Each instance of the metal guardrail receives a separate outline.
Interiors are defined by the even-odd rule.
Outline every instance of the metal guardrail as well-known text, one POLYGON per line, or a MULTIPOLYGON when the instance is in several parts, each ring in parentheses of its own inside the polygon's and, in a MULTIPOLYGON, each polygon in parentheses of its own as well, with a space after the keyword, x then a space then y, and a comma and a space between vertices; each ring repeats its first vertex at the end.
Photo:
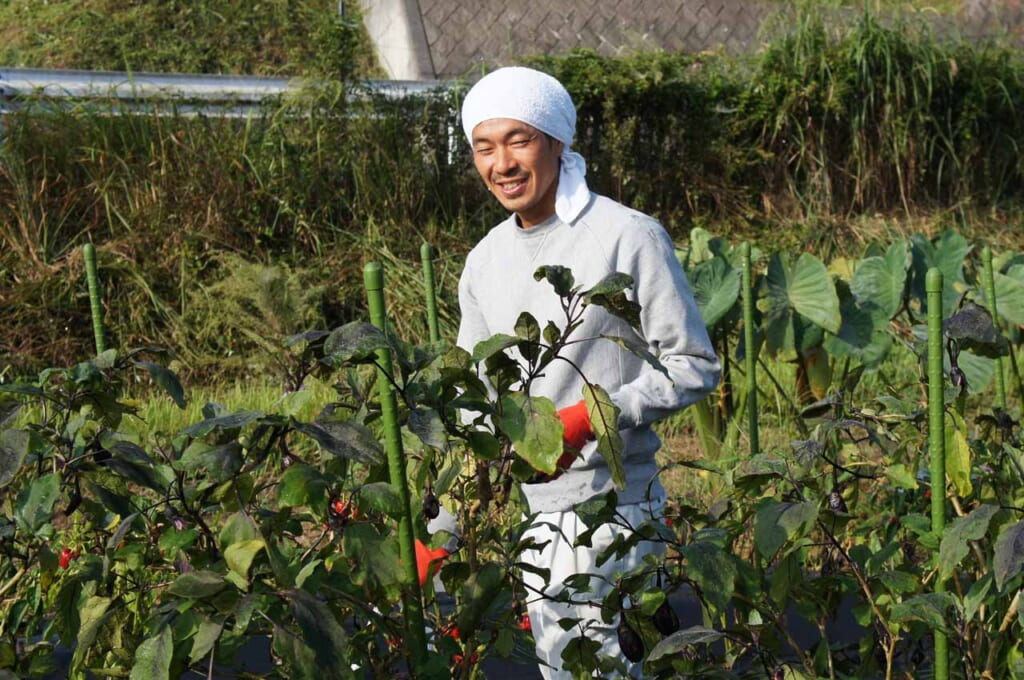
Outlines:
MULTIPOLYGON (((293 78, 197 74, 137 73, 106 71, 60 70, 0 67, 0 114, 16 110, 21 102, 40 99, 66 102, 115 101, 133 110, 152 110, 161 103, 174 103, 176 113, 206 113, 224 115, 247 115, 268 101, 315 86, 317 82, 293 78)), ((451 83, 444 81, 401 81, 372 80, 358 83, 352 92, 398 98, 413 95, 427 95, 449 90, 451 83)))

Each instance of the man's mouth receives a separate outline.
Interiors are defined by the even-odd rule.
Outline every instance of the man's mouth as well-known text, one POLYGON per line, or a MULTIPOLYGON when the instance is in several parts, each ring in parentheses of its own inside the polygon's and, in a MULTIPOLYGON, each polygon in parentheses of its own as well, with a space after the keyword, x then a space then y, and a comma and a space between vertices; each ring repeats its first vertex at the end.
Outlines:
POLYGON ((521 177, 512 179, 497 181, 494 184, 501 193, 503 195, 507 197, 514 197, 520 194, 526 187, 526 177, 521 177))

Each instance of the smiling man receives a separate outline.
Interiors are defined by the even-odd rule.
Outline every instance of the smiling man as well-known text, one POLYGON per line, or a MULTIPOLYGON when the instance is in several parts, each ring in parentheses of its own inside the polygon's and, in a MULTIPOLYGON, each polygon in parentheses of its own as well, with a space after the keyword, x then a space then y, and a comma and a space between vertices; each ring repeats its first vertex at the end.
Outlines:
MULTIPOLYGON (((650 425, 707 395, 718 382, 720 366, 668 234, 654 219, 589 191, 584 158, 571 150, 577 113, 568 92, 555 78, 530 68, 503 68, 486 75, 467 93, 462 110, 463 129, 472 147, 475 166, 490 192, 511 214, 470 251, 459 285, 461 317, 458 345, 468 350, 496 333, 514 334, 520 312, 530 312, 543 327, 549 320, 563 326, 566 316, 551 285, 532 276, 542 264, 569 267, 579 285, 590 287, 612 272, 628 273, 635 283, 628 295, 641 306, 641 333, 597 306, 588 307, 573 338, 590 340, 572 344, 532 383, 531 394, 553 400, 565 427, 565 451, 557 473, 520 487, 535 521, 529 533, 541 547, 522 556, 551 574, 546 581, 530 571, 522 575, 529 592, 527 605, 545 678, 568 678, 561 652, 581 633, 601 644, 601 653, 621 659, 614 622, 603 624, 598 605, 554 602, 567 577, 580 573, 597 575, 590 592, 574 599, 600 603, 617 575, 641 564, 645 555, 660 551, 658 543, 643 542, 627 556, 597 564, 597 558, 622 529, 607 524, 593 535, 590 547, 576 544, 576 536, 586 531, 573 506, 614 489, 609 468, 598 450, 583 399, 584 378, 605 388, 620 411, 618 426, 623 439, 627 484, 618 490, 619 514, 633 528, 659 512, 665 501, 654 456, 661 443, 650 425), (659 357, 667 375, 613 342, 601 339, 601 335, 625 337, 659 357), (580 625, 563 631, 559 619, 576 618, 580 625)), ((625 663, 633 676, 641 676, 640 664, 625 663)))

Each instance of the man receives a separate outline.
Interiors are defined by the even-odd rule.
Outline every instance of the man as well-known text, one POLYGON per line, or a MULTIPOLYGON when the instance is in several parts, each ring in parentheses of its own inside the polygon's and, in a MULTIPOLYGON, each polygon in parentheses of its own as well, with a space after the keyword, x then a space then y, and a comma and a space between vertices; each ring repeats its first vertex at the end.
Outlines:
MULTIPOLYGON (((530 513, 540 513, 529 532, 543 549, 524 553, 524 558, 551 571, 549 585, 532 573, 525 573, 529 614, 545 678, 566 678, 561 655, 568 642, 582 633, 602 643, 601 653, 622 657, 616 638, 616 623, 603 624, 597 606, 559 604, 538 594, 556 595, 566 577, 578 573, 599 574, 614 583, 614 575, 640 565, 644 555, 659 550, 656 544, 644 543, 623 559, 596 565, 597 557, 619 530, 607 524, 594 535, 592 547, 574 546, 576 536, 586 530, 572 506, 613 489, 609 468, 598 452, 582 396, 584 378, 605 388, 620 411, 619 426, 623 439, 627 486, 617 490, 620 515, 636 527, 664 505, 664 491, 658 480, 655 454, 661 443, 649 425, 704 397, 716 386, 721 369, 667 232, 653 219, 588 190, 584 159, 570 148, 575 133, 576 111, 568 93, 555 78, 529 68, 502 68, 485 76, 467 93, 462 109, 463 128, 472 147, 475 166, 489 190, 512 215, 489 232, 469 254, 458 288, 462 316, 457 344, 468 350, 496 333, 512 334, 520 312, 529 311, 543 327, 547 322, 566 323, 560 300, 548 283, 535 281, 533 274, 543 264, 569 267, 577 284, 589 287, 616 270, 634 277, 630 297, 641 305, 642 335, 597 306, 588 307, 573 339, 597 338, 571 345, 561 354, 571 362, 554 361, 531 386, 531 395, 550 397, 564 423, 568 468, 540 482, 521 485, 530 513), (632 353, 599 336, 603 334, 631 338, 656 355, 667 370, 669 378, 632 353), (566 616, 583 620, 581 626, 564 632, 557 622, 566 616)), ((595 591, 585 597, 600 602, 609 585, 591 581, 595 591)))

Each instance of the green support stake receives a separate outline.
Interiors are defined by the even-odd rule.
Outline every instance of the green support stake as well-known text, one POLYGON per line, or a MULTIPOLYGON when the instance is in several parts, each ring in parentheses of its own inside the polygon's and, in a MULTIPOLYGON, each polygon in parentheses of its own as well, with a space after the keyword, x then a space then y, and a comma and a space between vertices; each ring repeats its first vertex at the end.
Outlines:
MULTIPOLYGON (((384 348, 377 351, 379 393, 384 427, 388 466, 391 485, 400 498, 402 514, 399 523, 399 552, 404 572, 405 582, 402 597, 407 637, 410 643, 412 667, 420 668, 426 660, 426 639, 422 597, 417 570, 410 496, 406 475, 406 469, 397 414, 397 402, 391 377, 393 373, 391 355, 388 349, 384 348)), ((372 261, 364 267, 364 282, 367 294, 372 325, 385 330, 386 316, 383 290, 384 280, 381 264, 372 261)))
POLYGON ((102 319, 102 304, 97 273, 96 257, 94 245, 90 243, 83 246, 83 253, 85 262, 87 282, 90 301, 92 322, 97 356, 106 350, 105 334, 102 319))
POLYGON ((753 283, 751 259, 751 246, 748 241, 741 245, 742 259, 743 313, 744 325, 745 360, 747 396, 748 424, 751 456, 755 455, 760 452, 759 440, 757 398, 755 334, 754 329, 754 316, 753 283))
POLYGON ((425 291, 427 306, 427 316, 429 333, 431 342, 439 342, 440 338, 435 287, 433 265, 433 248, 428 242, 421 245, 421 258, 423 267, 425 291))
MULTIPOLYGON (((946 498, 945 465, 944 377, 943 368, 943 335, 942 331, 943 309, 942 295, 943 289, 943 276, 938 268, 930 268, 926 277, 928 336, 928 365, 929 438, 932 532, 937 536, 941 536, 945 527, 945 504, 946 498)), ((948 680, 948 642, 945 634, 937 629, 934 633, 935 667, 934 680, 948 680)), ((934 590, 938 593, 945 592, 946 586, 942 579, 937 579, 934 590)))
MULTIPOLYGON (((999 327, 992 260, 992 252, 990 247, 986 246, 982 251, 984 284, 987 304, 993 318, 993 322, 998 331, 999 327)), ((1002 359, 998 357, 995 359, 996 371, 997 404, 1003 411, 1007 410, 1007 398, 1002 359)))

